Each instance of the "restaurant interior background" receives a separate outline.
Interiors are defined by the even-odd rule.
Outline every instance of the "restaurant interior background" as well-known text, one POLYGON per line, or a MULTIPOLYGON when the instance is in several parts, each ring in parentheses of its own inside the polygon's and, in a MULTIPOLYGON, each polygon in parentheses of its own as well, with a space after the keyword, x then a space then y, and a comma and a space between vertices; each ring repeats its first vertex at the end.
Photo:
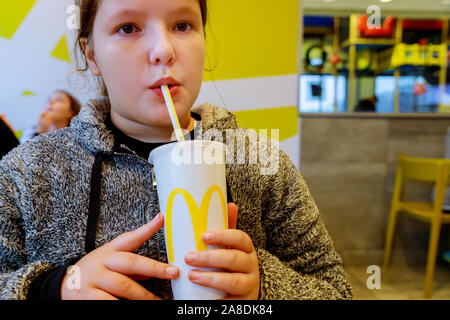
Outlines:
MULTIPOLYGON (((319 207, 337 249, 342 255, 357 298, 364 299, 450 299, 450 264, 444 258, 449 249, 449 224, 433 227, 437 230, 431 239, 430 217, 442 214, 441 207, 434 214, 432 205, 427 204, 427 219, 417 220, 400 212, 392 233, 393 244, 391 254, 387 253, 388 233, 396 174, 404 173, 407 178, 420 176, 421 180, 404 179, 398 199, 410 202, 431 202, 440 197, 430 179, 428 166, 414 167, 414 175, 408 176, 406 167, 398 167, 400 153, 410 157, 431 158, 450 157, 450 141, 448 131, 450 124, 450 68, 450 37, 449 33, 450 1, 440 0, 423 1, 419 0, 305 0, 302 30, 300 91, 299 108, 300 114, 301 160, 300 171, 306 180, 319 207), (368 278, 376 266, 380 266, 381 288, 371 290, 368 278), (433 277, 433 262, 436 261, 436 271, 433 277), (428 256, 436 246, 437 254, 428 256)), ((444 207, 450 203, 446 198, 444 207)))
MULTIPOLYGON (((267 0, 209 1, 210 13, 207 34, 207 63, 203 87, 197 103, 208 102, 225 107, 234 112, 241 126, 257 129, 279 129, 280 148, 287 153, 304 177, 321 212, 322 218, 333 239, 335 248, 343 258, 348 277, 353 286, 356 299, 450 299, 450 264, 443 258, 450 249, 448 224, 439 228, 435 271, 432 275, 432 291, 425 289, 426 268, 429 249, 430 224, 400 214, 397 219, 389 269, 383 266, 389 217, 399 154, 415 157, 436 158, 450 157, 450 87, 449 83, 450 7, 449 0, 267 0)), ((55 89, 64 89, 74 93, 83 103, 96 96, 95 82, 73 73, 74 65, 72 45, 75 32, 68 27, 75 21, 72 0, 0 0, 0 114, 5 114, 19 137, 23 130, 35 124, 50 93, 55 89)), ((431 182, 406 181, 402 195, 409 201, 433 201, 436 190, 431 182)))

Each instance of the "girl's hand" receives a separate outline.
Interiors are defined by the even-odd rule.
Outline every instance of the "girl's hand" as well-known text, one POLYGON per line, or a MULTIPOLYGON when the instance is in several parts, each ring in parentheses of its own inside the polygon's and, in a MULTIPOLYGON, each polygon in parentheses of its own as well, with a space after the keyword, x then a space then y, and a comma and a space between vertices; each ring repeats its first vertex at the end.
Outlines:
POLYGON ((151 222, 133 231, 121 235, 112 241, 93 251, 84 257, 74 265, 80 268, 81 282, 81 289, 71 289, 67 286, 68 274, 64 278, 61 289, 61 295, 62 299, 93 300, 116 300, 118 297, 133 300, 154 300, 161 299, 148 291, 135 281, 154 277, 162 279, 174 279, 178 277, 180 271, 177 267, 162 263, 133 253, 155 234, 162 226, 164 222, 163 215, 159 213, 151 222))
POLYGON ((233 204, 228 204, 229 220, 229 225, 230 229, 209 231, 202 235, 202 240, 209 245, 216 245, 228 248, 214 250, 193 252, 189 253, 185 256, 185 263, 193 267, 210 268, 220 268, 226 270, 223 272, 211 272, 196 270, 191 270, 188 275, 189 279, 196 284, 217 289, 230 294, 226 299, 231 300, 256 300, 259 295, 259 286, 260 278, 258 261, 256 252, 251 239, 247 234, 239 230, 235 230, 237 218, 237 207, 233 204))

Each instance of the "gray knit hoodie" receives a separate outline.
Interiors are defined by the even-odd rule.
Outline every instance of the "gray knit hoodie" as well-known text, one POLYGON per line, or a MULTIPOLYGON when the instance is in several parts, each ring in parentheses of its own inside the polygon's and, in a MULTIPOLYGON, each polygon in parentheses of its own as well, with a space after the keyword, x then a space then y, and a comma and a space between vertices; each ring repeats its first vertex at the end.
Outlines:
MULTIPOLYGON (((0 299, 26 299, 31 285, 38 275, 86 255, 88 220, 93 210, 98 213, 92 246, 99 247, 123 233, 136 229, 149 221, 160 211, 156 191, 153 186, 151 164, 138 156, 113 152, 114 138, 104 123, 110 111, 109 99, 101 98, 87 103, 68 128, 40 136, 18 147, 0 161, 0 299), (93 180, 93 169, 96 165, 101 174, 97 182, 93 180), (97 187, 97 195, 93 196, 92 187, 97 187)), ((345 277, 341 259, 334 249, 332 241, 319 217, 319 212, 303 179, 288 157, 280 150, 278 171, 273 175, 261 175, 261 164, 227 164, 226 173, 229 193, 238 207, 238 227, 251 237, 257 251, 261 278, 260 299, 352 299, 351 288, 345 277)), ((191 110, 201 116, 202 130, 216 129, 224 133, 228 129, 236 129, 244 136, 247 130, 238 128, 234 115, 226 110, 208 105, 202 105, 191 110)), ((139 249, 136 253, 167 263, 163 231, 162 229, 139 249)), ((141 283, 150 291, 163 298, 172 298, 169 280, 150 279, 141 283)), ((259 137, 266 144, 270 140, 259 137)))

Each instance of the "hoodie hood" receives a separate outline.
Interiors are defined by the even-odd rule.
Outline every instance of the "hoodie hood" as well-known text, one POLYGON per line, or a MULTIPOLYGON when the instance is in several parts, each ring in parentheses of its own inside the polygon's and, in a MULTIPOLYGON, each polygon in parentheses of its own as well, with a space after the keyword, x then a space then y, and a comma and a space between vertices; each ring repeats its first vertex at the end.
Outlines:
MULTIPOLYGON (((111 152, 114 145, 114 138, 110 130, 106 129, 105 121, 110 113, 111 107, 110 102, 108 97, 101 97, 90 101, 83 106, 79 114, 71 121, 71 128, 74 132, 77 139, 86 149, 93 153, 104 152, 111 152)), ((232 129, 237 129, 236 117, 229 111, 219 107, 208 104, 202 104, 192 108, 191 111, 197 114, 201 117, 202 132, 212 128, 221 130, 232 129)))

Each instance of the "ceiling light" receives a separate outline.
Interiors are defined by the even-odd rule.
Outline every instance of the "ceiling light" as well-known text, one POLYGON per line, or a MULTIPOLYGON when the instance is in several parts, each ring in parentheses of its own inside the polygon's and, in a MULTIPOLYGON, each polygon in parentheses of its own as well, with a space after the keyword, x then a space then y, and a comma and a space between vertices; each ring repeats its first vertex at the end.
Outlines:
POLYGON ((392 0, 380 0, 381 3, 387 3, 392 2, 392 0))

